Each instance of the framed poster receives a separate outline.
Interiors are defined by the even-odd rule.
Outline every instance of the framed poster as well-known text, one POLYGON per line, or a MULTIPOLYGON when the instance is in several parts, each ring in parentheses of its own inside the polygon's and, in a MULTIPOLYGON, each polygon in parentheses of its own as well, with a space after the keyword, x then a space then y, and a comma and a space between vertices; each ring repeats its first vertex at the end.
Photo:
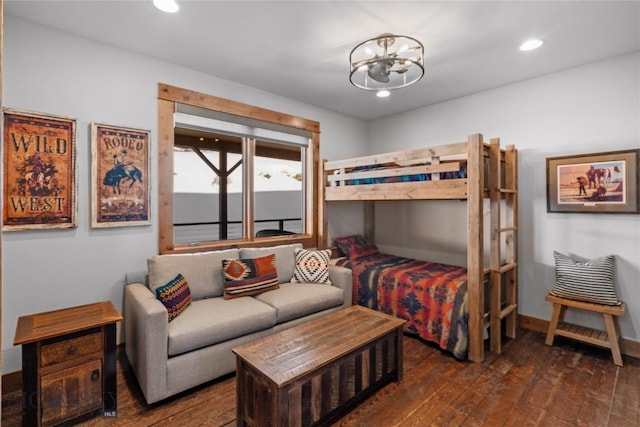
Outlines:
POLYGON ((76 228, 75 119, 9 109, 4 109, 3 155, 4 179, 3 202, 3 230, 9 231, 40 229, 76 228))
POLYGON ((546 158, 547 176, 547 212, 601 213, 639 213, 639 177, 638 172, 640 150, 631 150, 599 153, 571 156, 546 158))
POLYGON ((149 177, 150 163, 150 131, 96 123, 91 123, 92 156, 91 183, 92 192, 91 226, 96 228, 125 226, 146 225, 150 224, 150 181, 149 177))

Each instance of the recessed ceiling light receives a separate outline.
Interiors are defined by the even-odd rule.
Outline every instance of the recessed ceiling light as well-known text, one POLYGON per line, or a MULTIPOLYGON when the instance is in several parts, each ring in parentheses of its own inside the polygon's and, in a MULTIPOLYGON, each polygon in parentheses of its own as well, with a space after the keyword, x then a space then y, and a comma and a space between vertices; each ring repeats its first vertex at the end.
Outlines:
POLYGON ((379 90, 378 92, 377 90, 376 96, 380 98, 385 98, 390 96, 390 91, 386 90, 379 90))
POLYGON ((522 51, 528 51, 536 49, 542 46, 543 42, 542 40, 534 39, 530 39, 532 40, 528 40, 522 44, 519 48, 522 51))
POLYGON ((178 11, 179 7, 175 0, 153 0, 153 5, 162 11, 169 13, 174 13, 178 11))

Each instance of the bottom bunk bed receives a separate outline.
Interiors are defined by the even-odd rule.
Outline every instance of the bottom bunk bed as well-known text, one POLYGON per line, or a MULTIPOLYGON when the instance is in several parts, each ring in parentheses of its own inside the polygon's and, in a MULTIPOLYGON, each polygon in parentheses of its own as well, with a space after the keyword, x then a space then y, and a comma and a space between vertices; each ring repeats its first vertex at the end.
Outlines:
POLYGON ((434 343, 441 348, 450 352, 458 359, 463 360, 467 358, 469 340, 467 282, 467 269, 463 267, 406 258, 377 252, 373 244, 368 244, 371 249, 363 254, 349 255, 349 248, 339 249, 345 256, 332 261, 337 265, 351 269, 353 277, 353 303, 357 304, 407 320, 403 327, 404 332, 434 343))

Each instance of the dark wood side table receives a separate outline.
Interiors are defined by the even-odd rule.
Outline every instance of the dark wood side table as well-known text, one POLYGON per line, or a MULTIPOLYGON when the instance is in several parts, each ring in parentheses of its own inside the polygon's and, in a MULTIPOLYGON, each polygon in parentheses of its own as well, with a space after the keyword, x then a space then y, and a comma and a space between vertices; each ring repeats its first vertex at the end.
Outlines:
POLYGON ((19 317, 13 345, 22 345, 23 405, 23 425, 34 426, 51 426, 73 419, 101 414, 106 417, 117 417, 116 354, 116 323, 122 320, 122 316, 109 301, 19 317))

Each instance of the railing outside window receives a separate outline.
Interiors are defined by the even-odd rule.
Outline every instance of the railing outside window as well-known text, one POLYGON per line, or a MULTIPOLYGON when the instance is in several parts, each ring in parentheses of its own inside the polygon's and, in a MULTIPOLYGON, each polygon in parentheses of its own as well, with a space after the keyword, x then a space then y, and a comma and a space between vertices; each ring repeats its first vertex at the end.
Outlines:
MULTIPOLYGON (((174 240, 178 243, 187 243, 196 246, 203 241, 214 241, 221 240, 220 233, 220 221, 214 222, 204 222, 184 223, 174 224, 174 240)), ((290 232, 296 234, 303 232, 302 218, 279 218, 273 219, 255 220, 255 229, 258 233, 262 230, 275 230, 283 232, 290 232)), ((228 232, 227 239, 242 239, 242 221, 228 221, 228 232)))

